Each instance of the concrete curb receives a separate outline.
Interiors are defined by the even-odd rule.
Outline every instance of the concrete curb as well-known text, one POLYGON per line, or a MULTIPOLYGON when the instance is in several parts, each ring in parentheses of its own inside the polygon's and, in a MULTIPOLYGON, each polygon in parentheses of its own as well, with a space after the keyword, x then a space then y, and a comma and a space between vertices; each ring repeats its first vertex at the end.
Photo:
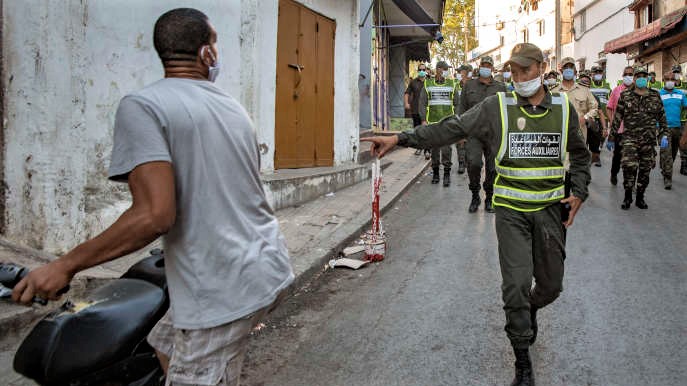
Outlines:
MULTIPOLYGON (((311 281, 317 278, 324 270, 325 265, 332 259, 337 257, 341 251, 359 237, 371 224, 370 214, 367 212, 363 212, 337 230, 332 234, 332 238, 336 237, 338 241, 335 246, 318 257, 310 256, 308 260, 313 261, 310 267, 301 273, 297 273, 294 281, 288 290, 292 291, 305 286, 311 281)), ((410 179, 391 197, 383 201, 380 211, 384 215, 396 202, 423 174, 432 161, 427 160, 415 175, 410 179)))

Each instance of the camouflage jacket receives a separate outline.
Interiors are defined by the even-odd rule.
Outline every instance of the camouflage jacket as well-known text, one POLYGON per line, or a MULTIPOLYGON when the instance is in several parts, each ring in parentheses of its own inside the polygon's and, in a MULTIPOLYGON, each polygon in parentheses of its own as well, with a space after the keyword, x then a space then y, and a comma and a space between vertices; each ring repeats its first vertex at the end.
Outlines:
POLYGON ((622 121, 624 124, 624 132, 623 136, 624 140, 628 138, 636 141, 649 142, 653 141, 655 144, 657 137, 657 130, 660 135, 669 135, 664 108, 661 98, 658 92, 649 88, 646 95, 640 95, 635 92, 635 87, 631 86, 626 90, 622 92, 617 105, 611 126, 611 135, 615 137, 622 121))

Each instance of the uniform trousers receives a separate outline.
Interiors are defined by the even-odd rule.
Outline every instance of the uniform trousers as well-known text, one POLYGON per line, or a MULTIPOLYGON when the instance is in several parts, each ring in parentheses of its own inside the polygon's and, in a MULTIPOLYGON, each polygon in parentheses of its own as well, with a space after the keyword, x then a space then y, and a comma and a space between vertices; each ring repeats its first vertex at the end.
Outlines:
POLYGON ((500 266, 502 277, 502 295, 506 319, 505 330, 513 348, 528 348, 533 334, 530 313, 530 307, 542 308, 554 301, 561 294, 564 269, 566 233, 561 221, 561 204, 553 204, 541 210, 533 212, 522 212, 502 206, 495 206, 496 215, 495 222, 498 245, 500 266), (537 284, 532 288, 532 278, 537 284))

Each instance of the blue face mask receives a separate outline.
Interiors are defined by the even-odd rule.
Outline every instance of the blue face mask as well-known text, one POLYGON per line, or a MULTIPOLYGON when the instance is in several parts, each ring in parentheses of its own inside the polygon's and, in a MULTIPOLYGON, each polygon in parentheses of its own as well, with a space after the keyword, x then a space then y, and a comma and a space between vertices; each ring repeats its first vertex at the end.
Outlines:
POLYGON ((637 78, 635 81, 636 86, 639 88, 646 88, 648 84, 648 79, 646 78, 637 78))
POLYGON ((490 68, 482 67, 480 67, 479 70, 479 76, 485 78, 486 78, 490 77, 492 72, 490 68))
POLYGON ((574 79, 574 69, 566 68, 568 69, 563 69, 562 74, 564 79, 566 80, 570 80, 574 79))
POLYGON ((419 71, 418 72, 418 76, 421 77, 426 77, 426 73, 427 75, 426 71, 421 70, 419 71))

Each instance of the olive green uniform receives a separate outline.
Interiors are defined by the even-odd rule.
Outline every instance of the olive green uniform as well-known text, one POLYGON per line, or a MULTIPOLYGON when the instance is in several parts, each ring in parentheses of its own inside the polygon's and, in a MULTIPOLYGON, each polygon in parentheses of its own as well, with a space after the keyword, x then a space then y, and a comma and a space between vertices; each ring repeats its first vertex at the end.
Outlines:
POLYGON ((532 106, 526 99, 510 93, 491 96, 459 117, 451 116, 438 123, 420 127, 399 135, 399 145, 426 148, 452 143, 469 136, 477 138, 488 144, 491 154, 497 154, 497 176, 493 201, 496 208, 496 229, 499 246, 499 257, 502 276, 502 293, 506 318, 505 329, 514 348, 527 348, 533 335, 530 312, 531 307, 541 308, 554 301, 562 290, 565 253, 565 232, 561 220, 561 207, 564 157, 568 151, 570 159, 570 181, 572 194, 584 201, 588 194, 590 156, 579 128, 579 122, 574 107, 564 95, 547 93, 540 106, 532 106), (515 177, 519 173, 523 175, 531 174, 539 177, 529 178, 515 177), (531 290, 533 276, 537 285, 531 290))
MULTIPOLYGON (((449 79, 445 79, 440 83, 433 79, 425 79, 424 88, 420 91, 419 112, 422 121, 430 123, 435 123, 447 116, 453 115, 459 102, 459 82, 449 79)), ((449 170, 452 166, 452 154, 451 145, 437 147, 431 148, 431 165, 434 170, 442 163, 444 170, 449 170)))

